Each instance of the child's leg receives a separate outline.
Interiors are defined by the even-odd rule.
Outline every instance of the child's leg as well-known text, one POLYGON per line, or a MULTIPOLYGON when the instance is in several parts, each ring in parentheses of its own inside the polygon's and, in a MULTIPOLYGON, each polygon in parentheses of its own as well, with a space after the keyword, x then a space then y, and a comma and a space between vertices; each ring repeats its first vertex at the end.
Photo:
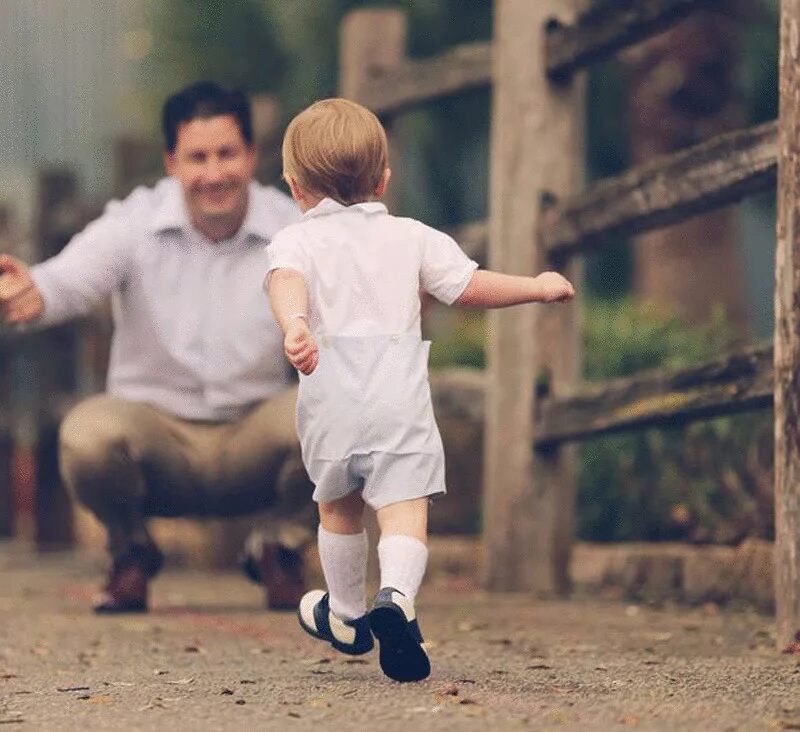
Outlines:
POLYGON ((330 608, 341 620, 353 620, 366 614, 365 590, 367 559, 367 539, 363 524, 364 504, 359 491, 355 491, 344 498, 332 502, 319 504, 320 522, 318 533, 319 554, 330 597, 330 608))
POLYGON ((419 681, 430 675, 430 662, 422 644, 423 640, 416 617, 414 601, 426 568, 428 550, 426 545, 428 498, 419 498, 389 505, 378 510, 377 515, 381 533, 378 549, 381 571, 381 586, 369 616, 371 628, 380 645, 380 665, 385 674, 398 681, 419 681))
POLYGON ((428 555, 427 544, 428 499, 424 497, 392 504, 377 510, 377 517, 381 533, 378 549, 381 574, 380 586, 393 588, 401 592, 413 603, 425 572, 428 555))

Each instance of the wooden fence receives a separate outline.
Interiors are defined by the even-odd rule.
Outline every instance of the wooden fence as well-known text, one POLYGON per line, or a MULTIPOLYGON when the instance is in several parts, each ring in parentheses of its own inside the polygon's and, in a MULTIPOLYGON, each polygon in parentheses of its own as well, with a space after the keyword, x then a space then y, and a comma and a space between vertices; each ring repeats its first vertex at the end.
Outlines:
POLYGON ((489 221, 467 229, 472 253, 487 245, 489 267, 526 275, 550 266, 577 276, 576 257, 604 246, 616 236, 646 232, 774 188, 778 180, 778 230, 775 346, 751 347, 708 364, 676 371, 656 371, 592 386, 579 385, 578 304, 557 308, 519 308, 490 314, 487 346, 489 367, 483 401, 475 389, 451 385, 435 397, 485 422, 484 521, 487 583, 491 589, 563 592, 569 588, 568 568, 574 521, 574 442, 614 432, 678 423, 775 406, 776 596, 779 647, 786 647, 800 627, 800 445, 797 421, 800 410, 800 223, 800 99, 800 0, 782 0, 780 120, 726 134, 583 188, 583 79, 580 70, 663 30, 697 10, 715 5, 714 0, 596 0, 588 6, 575 0, 499 0, 495 3, 494 42, 469 44, 421 61, 405 58, 405 15, 392 9, 371 9, 352 12, 341 25, 341 93, 369 106, 386 121, 391 140, 391 121, 402 110, 476 87, 493 85, 489 221))

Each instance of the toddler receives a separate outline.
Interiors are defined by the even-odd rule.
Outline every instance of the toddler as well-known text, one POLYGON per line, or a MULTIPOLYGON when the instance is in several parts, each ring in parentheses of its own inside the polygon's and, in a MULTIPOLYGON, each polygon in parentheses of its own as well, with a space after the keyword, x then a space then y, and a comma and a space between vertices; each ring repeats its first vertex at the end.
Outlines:
POLYGON ((427 678, 431 669, 413 606, 426 568, 428 499, 445 492, 444 459, 441 439, 433 415, 427 370, 429 344, 420 339, 420 289, 447 304, 478 307, 502 307, 523 303, 568 301, 575 294, 565 277, 550 272, 531 278, 479 270, 450 237, 413 219, 391 216, 380 201, 389 181, 386 135, 377 117, 361 106, 341 98, 317 102, 293 119, 283 139, 284 178, 304 213, 303 220, 280 231, 267 248, 270 263, 266 283, 272 308, 284 332, 286 356, 300 373, 297 421, 304 463, 315 486, 314 498, 319 508, 318 548, 328 591, 314 590, 302 597, 298 612, 302 629, 348 655, 370 652, 375 636, 379 643, 381 669, 398 682, 427 678), (380 588, 368 612, 365 594, 367 539, 362 523, 365 503, 376 511, 379 528, 380 588))

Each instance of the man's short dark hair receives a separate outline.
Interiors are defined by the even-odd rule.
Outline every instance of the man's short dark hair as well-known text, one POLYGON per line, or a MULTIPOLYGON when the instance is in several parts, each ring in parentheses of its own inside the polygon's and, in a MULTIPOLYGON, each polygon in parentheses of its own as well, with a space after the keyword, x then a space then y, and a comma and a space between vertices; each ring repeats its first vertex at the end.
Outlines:
POLYGON ((211 81, 200 81, 177 92, 168 98, 163 106, 162 125, 166 150, 171 153, 176 150, 178 130, 181 125, 195 119, 205 119, 222 115, 232 115, 236 120, 243 137, 249 146, 253 142, 253 138, 250 103, 246 94, 239 89, 228 90, 211 81))

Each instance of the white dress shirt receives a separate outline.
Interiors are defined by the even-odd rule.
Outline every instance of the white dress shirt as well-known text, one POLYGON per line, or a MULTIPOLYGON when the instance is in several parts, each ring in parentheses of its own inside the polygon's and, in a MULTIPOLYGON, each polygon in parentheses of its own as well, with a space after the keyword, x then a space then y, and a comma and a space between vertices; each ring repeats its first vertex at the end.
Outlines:
POLYGON ((297 422, 304 462, 315 487, 314 500, 322 502, 334 501, 361 485, 363 498, 375 509, 396 502, 445 492, 443 448, 432 408, 427 370, 429 343, 421 341, 420 314, 420 289, 451 305, 464 291, 478 265, 468 258, 452 238, 415 220, 388 215, 385 205, 375 201, 345 206, 327 198, 306 213, 302 221, 282 229, 267 249, 269 271, 285 267, 302 273, 309 293, 309 327, 318 337, 319 363, 310 375, 301 375, 297 407, 297 422))
POLYGON ((108 392, 126 399, 148 403, 185 419, 222 421, 237 418, 251 406, 285 389, 289 381, 280 331, 261 288, 267 261, 265 247, 280 229, 300 218, 293 200, 274 188, 251 183, 246 218, 238 233, 229 240, 214 243, 192 228, 179 181, 167 177, 152 188, 137 188, 123 201, 109 203, 104 214, 73 239, 60 254, 32 268, 33 279, 45 299, 44 325, 61 322, 83 314, 104 297, 111 294, 115 325, 107 384, 108 392))
POLYGON ((420 290, 424 290, 446 304, 452 304, 463 292, 478 265, 468 257, 451 237, 416 220, 389 215, 384 204, 377 202, 359 203, 346 207, 328 197, 305 214, 302 221, 283 229, 268 247, 269 269, 290 268, 299 271, 304 277, 309 293, 309 325, 313 333, 342 336, 365 336, 407 334, 420 335, 420 290))

